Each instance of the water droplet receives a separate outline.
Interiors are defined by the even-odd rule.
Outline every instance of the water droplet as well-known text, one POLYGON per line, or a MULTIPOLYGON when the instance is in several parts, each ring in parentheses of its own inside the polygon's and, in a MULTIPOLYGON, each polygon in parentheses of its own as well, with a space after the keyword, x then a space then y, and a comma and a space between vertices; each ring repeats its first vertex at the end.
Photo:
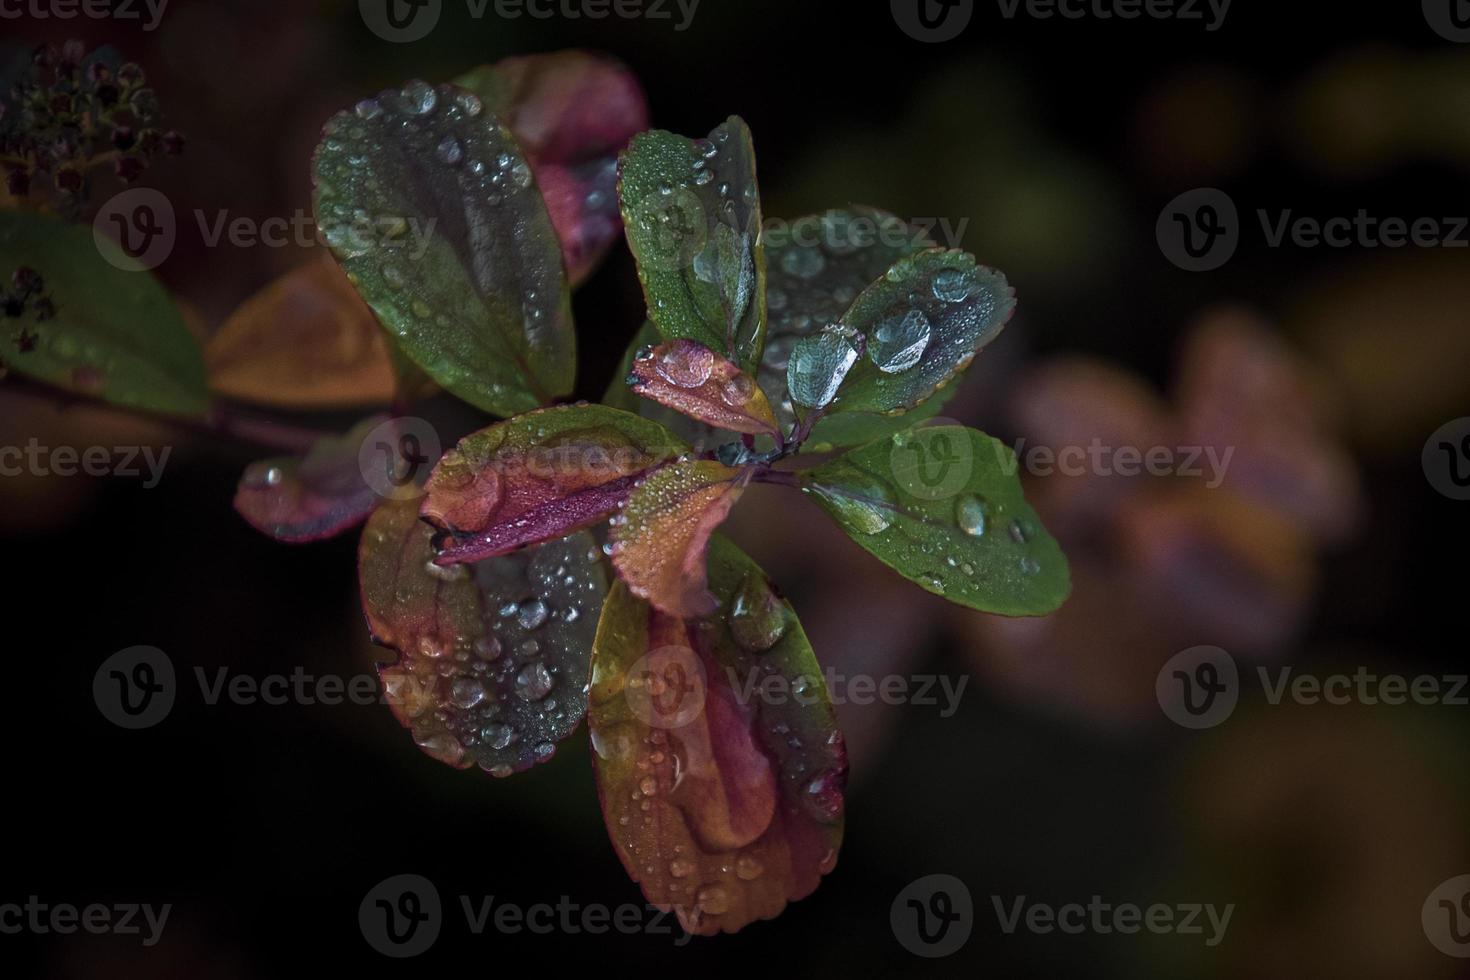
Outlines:
POLYGON ((694 871, 694 864, 686 858, 675 858, 670 862, 669 869, 670 875, 676 878, 684 878, 694 871))
POLYGON ((412 80, 405 85, 401 92, 401 96, 408 111, 416 115, 424 115, 432 111, 437 106, 437 95, 432 87, 420 80, 412 80))
POLYGON ((1040 563, 1028 556, 1022 558, 1020 562, 1020 567, 1023 573, 1030 575, 1038 574, 1041 569, 1040 563))
POLYGON ((987 510, 985 502, 976 495, 966 495, 959 498, 956 504, 956 520, 961 530, 974 537, 981 537, 985 533, 987 510))
POLYGON ((755 394, 756 384, 747 374, 737 374, 728 379, 721 388, 721 397, 727 405, 733 408, 739 408, 747 404, 755 394))
POLYGON ((505 749, 515 742, 518 736, 514 729, 510 725, 502 723, 493 723, 483 728, 481 734, 483 739, 494 749, 498 751, 505 749))
POLYGON ((914 309, 901 316, 892 317, 881 322, 874 331, 868 353, 871 360, 883 373, 896 373, 910 369, 918 363, 928 345, 931 334, 931 323, 922 311, 914 309))
POLYGON ((455 165, 463 159, 463 148, 457 139, 453 136, 446 136, 436 149, 436 157, 447 165, 455 165))
POLYGON ((358 117, 365 120, 371 120, 377 117, 381 114, 382 110, 381 106, 377 99, 371 98, 365 98, 357 103, 355 107, 355 112, 358 117))
POLYGON ((787 628, 786 607, 774 593, 763 575, 748 573, 735 596, 730 610, 729 625, 732 636, 740 647, 751 653, 759 653, 770 649, 781 639, 787 628))
POLYGON ((381 269, 381 273, 384 280, 391 288, 400 289, 404 286, 406 281, 403 273, 396 265, 386 264, 381 269))
POLYGON ((473 708, 484 700, 486 696, 486 692, 480 680, 471 676, 460 676, 451 684, 449 696, 451 701, 457 706, 463 709, 473 708))
POLYGON ((465 91, 457 94, 455 100, 460 109, 470 118, 477 117, 482 110, 482 100, 472 92, 465 91))
POLYGON ((735 867, 736 874, 741 880, 750 881, 760 877, 764 870, 763 866, 759 860, 750 855, 742 854, 737 859, 735 867))
POLYGON ((833 401, 846 375, 856 361, 858 353, 847 335, 837 330, 827 329, 815 335, 801 339, 792 351, 787 368, 787 383, 792 401, 811 408, 823 408, 833 401))
POLYGON ((813 817, 821 822, 830 823, 836 822, 842 815, 844 804, 842 785, 844 780, 842 774, 836 770, 829 769, 821 772, 808 783, 802 798, 804 806, 813 817))
POLYGON ((933 294, 938 299, 947 303, 959 303, 968 298, 973 287, 972 275, 967 270, 955 269, 946 269, 935 276, 932 287, 933 294))
POLYGON ((710 885, 700 888, 696 895, 696 903, 700 911, 705 914, 712 915, 722 914, 728 910, 728 897, 724 887, 717 885, 710 885))
POLYGON ((1034 529, 1028 521, 1019 518, 1012 521, 1010 525, 1009 532, 1012 540, 1019 544, 1028 543, 1034 534, 1034 529))
POLYGON ((781 267, 788 274, 806 279, 812 278, 821 273, 825 266, 825 259, 817 249, 803 246, 792 246, 785 251, 780 260, 781 267))
POLYGON ((715 357, 714 353, 701 345, 688 341, 675 341, 663 355, 657 367, 658 373, 668 382, 682 388, 695 388, 707 383, 713 370, 715 357))
POLYGON ((860 533, 867 534, 880 533, 891 526, 894 513, 893 496, 887 487, 865 474, 855 472, 843 479, 840 487, 817 484, 809 488, 827 501, 842 522, 860 533))
POLYGON ((549 609, 545 603, 538 599, 528 601, 519 605, 517 613, 517 620, 521 627, 527 630, 534 630, 540 628, 547 621, 549 614, 549 609))
POLYGON ((539 701, 549 693, 554 683, 553 679, 544 663, 537 661, 522 668, 516 679, 516 690, 521 697, 529 701, 539 701))

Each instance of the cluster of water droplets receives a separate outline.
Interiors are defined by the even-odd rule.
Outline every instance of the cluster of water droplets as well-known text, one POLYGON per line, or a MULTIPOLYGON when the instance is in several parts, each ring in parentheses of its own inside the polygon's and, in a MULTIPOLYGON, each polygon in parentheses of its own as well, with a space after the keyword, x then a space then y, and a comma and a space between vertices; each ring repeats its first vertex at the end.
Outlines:
POLYGON ((502 595, 499 604, 485 610, 484 627, 478 634, 466 633, 447 643, 433 635, 422 636, 401 667, 384 673, 389 698, 406 704, 431 683, 438 696, 430 712, 412 719, 416 737, 424 751, 450 762, 469 757, 493 775, 504 776, 554 755, 556 741, 572 731, 585 713, 588 681, 582 672, 607 585, 594 541, 585 532, 541 546, 531 552, 491 559, 473 566, 438 566, 429 561, 424 568, 430 576, 444 582, 472 582, 487 600, 502 595))
MULTIPOLYGON (((561 279, 560 256, 548 221, 532 220, 546 211, 532 192, 533 174, 511 135, 473 93, 447 84, 436 88, 418 80, 365 100, 329 121, 317 160, 317 216, 326 242, 342 257, 351 276, 373 301, 397 304, 402 322, 389 325, 405 334, 421 334, 418 323, 453 330, 456 315, 476 315, 429 291, 436 278, 414 268, 428 239, 452 233, 461 217, 415 213, 414 201, 443 197, 443 192, 409 194, 406 183, 447 182, 462 207, 473 282, 463 295, 520 293, 523 328, 530 339, 558 328, 561 279)), ((434 373, 442 383, 466 376, 469 368, 446 355, 434 373)))

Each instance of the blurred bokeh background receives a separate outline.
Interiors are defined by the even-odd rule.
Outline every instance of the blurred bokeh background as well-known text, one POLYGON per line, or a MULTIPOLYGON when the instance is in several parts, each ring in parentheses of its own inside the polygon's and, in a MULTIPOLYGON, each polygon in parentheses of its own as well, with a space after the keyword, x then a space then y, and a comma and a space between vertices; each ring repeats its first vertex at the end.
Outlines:
MULTIPOLYGON (((964 225, 961 245, 1006 273, 1020 296, 1017 318, 978 360, 946 414, 1012 442, 1234 447, 1228 478, 1216 489, 1178 478, 1049 477, 1027 488, 1073 560, 1074 598, 1045 621, 1006 622, 952 608, 890 574, 793 496, 754 489, 730 531, 788 592, 822 661, 845 673, 970 678, 955 713, 924 705, 841 705, 853 765, 842 860, 815 895, 736 935, 677 947, 668 936, 476 935, 452 925, 420 959, 394 964, 362 941, 356 911, 366 890, 391 873, 422 873, 447 897, 492 895, 507 902, 641 903, 603 829, 584 738, 569 738, 553 763, 504 781, 449 769, 423 756, 385 708, 205 705, 189 684, 166 724, 138 733, 113 728, 92 704, 91 677, 107 654, 140 643, 165 649, 181 673, 368 673, 370 648, 357 603, 354 537, 293 549, 258 536, 229 507, 240 469, 259 454, 132 418, 0 389, 0 444, 173 446, 166 476, 154 490, 118 478, 0 478, 10 744, 0 901, 174 903, 163 943, 151 950, 126 937, 0 935, 5 976, 253 978, 322 971, 685 970, 702 975, 936 975, 1136 977, 1453 977, 1470 973, 1425 938, 1420 906, 1439 882, 1470 871, 1470 707, 1268 704, 1254 667, 1291 665, 1297 673, 1463 674, 1465 508, 1426 481, 1420 450, 1439 426, 1470 411, 1470 248, 1270 247, 1254 213, 1447 219, 1470 212, 1470 47, 1442 39, 1416 3, 1368 9, 1236 2, 1217 31, 1198 21, 1007 17, 983 2, 960 38, 930 45, 907 37, 883 2, 703 0, 685 32, 674 21, 474 18, 448 0, 438 29, 412 45, 378 39, 349 0, 172 0, 155 32, 118 20, 5 19, 3 56, 25 60, 35 45, 76 36, 139 61, 188 149, 146 175, 178 209, 264 218, 310 211, 309 157, 325 118, 367 94, 416 76, 439 82, 503 56, 585 45, 622 58, 646 85, 654 126, 697 135, 737 112, 754 130, 766 212, 791 217, 853 202, 964 225), (1226 940, 1209 948, 1200 936, 1005 934, 991 903, 1034 902, 1234 903, 1226 940), (1157 704, 1154 679, 1170 656, 1202 643, 1228 649, 1249 679, 1231 719, 1204 732, 1173 725, 1157 704), (1177 269, 1158 247, 1154 224, 1168 201, 1197 186, 1226 190, 1246 220, 1235 257, 1208 274, 1177 269), (975 901, 974 933, 959 953, 933 961, 912 956, 889 930, 890 903, 912 880, 939 872, 962 878, 975 901)), ((209 333, 251 294, 319 250, 207 247, 193 222, 180 222, 178 246, 157 273, 209 333)), ((631 258, 619 247, 576 297, 585 397, 601 393, 643 315, 631 258)), ((445 427, 474 424, 445 408, 445 427)))

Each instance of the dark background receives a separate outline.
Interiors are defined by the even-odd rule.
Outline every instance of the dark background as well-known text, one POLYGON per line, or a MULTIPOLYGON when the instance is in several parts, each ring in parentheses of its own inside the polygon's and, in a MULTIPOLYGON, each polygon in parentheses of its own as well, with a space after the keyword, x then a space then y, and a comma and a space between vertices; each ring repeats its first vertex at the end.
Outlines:
MULTIPOLYGON (((6 845, 0 855, 0 901, 174 903, 162 943, 146 950, 130 937, 0 936, 5 976, 269 977, 321 973, 682 970, 701 975, 1284 976, 1459 976, 1467 972, 1426 942, 1419 903, 1438 882, 1467 871, 1467 707, 1267 707, 1255 691, 1225 726, 1197 735, 1130 708, 1081 710, 1043 685, 1011 686, 977 640, 914 588, 904 614, 933 625, 886 638, 904 673, 975 674, 954 718, 915 705, 844 712, 855 735, 842 860, 818 891, 770 922, 677 949, 667 935, 470 935, 457 896, 515 902, 642 903, 604 833, 584 738, 566 740, 553 763, 504 781, 446 768, 422 755, 384 707, 204 705, 192 670, 353 675, 371 669, 354 576, 355 535, 309 547, 278 546, 250 530, 228 505, 241 468, 258 454, 84 408, 62 408, 0 390, 4 441, 116 445, 147 438, 175 447, 164 481, 152 491, 118 478, 0 480, 9 697, 6 845), (1084 903, 1095 893, 1116 902, 1236 902, 1226 942, 1208 950, 1199 937, 1004 935, 989 896, 1084 903), (91 701, 91 677, 106 655, 137 643, 165 649, 185 678, 179 704, 160 727, 129 733, 107 724, 91 701), (373 953, 357 929, 357 903, 379 879, 408 871, 430 877, 450 908, 434 950, 404 964, 373 953), (976 901, 975 933, 954 957, 922 961, 893 939, 888 906, 910 880, 941 871, 964 879, 976 901)), ((366 31, 353 3, 173 1, 156 34, 113 22, 5 20, 4 42, 19 49, 76 35, 140 61, 189 150, 147 175, 183 212, 198 206, 261 218, 309 208, 308 158, 322 120, 366 94, 415 76, 437 81, 510 54, 590 46, 624 59, 646 86, 655 126, 693 135, 738 112, 754 130, 767 213, 789 217, 856 200, 907 214, 969 218, 964 246, 1009 274, 1021 311, 950 415, 1009 436, 1000 394, 1024 366, 1072 351, 1098 355, 1166 388, 1187 330, 1218 303, 1247 306, 1296 348, 1336 393, 1339 442, 1360 473, 1365 503, 1355 533, 1313 559, 1313 594, 1300 625, 1269 645, 1272 659, 1317 671, 1463 672, 1465 507, 1432 491, 1419 466, 1424 439, 1470 406, 1468 257, 1450 250, 1270 249, 1250 231, 1233 261, 1214 274, 1183 273, 1159 253, 1153 223, 1167 200, 1194 186, 1221 186, 1240 204, 1317 215, 1449 216, 1470 210, 1470 49, 1440 39, 1413 3, 1321 7, 1236 0, 1218 32, 1198 22, 1004 19, 986 2, 960 39, 932 46, 905 37, 882 2, 703 0, 687 33, 667 22, 467 19, 451 0, 438 29, 418 44, 390 45, 366 31)), ((863 590, 886 573, 826 536, 800 562, 763 534, 760 516, 743 518, 733 532, 787 589, 825 662, 873 658, 832 622, 882 614, 863 590)), ((159 276, 211 326, 303 256, 294 250, 207 248, 187 229, 159 276)), ((579 393, 596 398, 643 314, 629 256, 618 249, 575 301, 584 359, 579 393)), ((1077 653, 1093 676, 1111 671, 1103 648, 1077 653)), ((1130 700, 1150 700, 1154 662, 1130 700)), ((799 501, 768 504, 773 521, 799 501)))

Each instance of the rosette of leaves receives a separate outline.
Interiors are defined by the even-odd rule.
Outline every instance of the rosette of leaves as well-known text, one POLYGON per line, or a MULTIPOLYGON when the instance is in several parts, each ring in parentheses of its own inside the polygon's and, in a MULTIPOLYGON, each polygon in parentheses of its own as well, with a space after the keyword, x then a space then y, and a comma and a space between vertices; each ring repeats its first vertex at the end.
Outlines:
POLYGON ((921 586, 972 608, 1016 616, 1050 613, 1068 592, 1067 563, 1022 497, 1013 458, 996 440, 958 425, 922 425, 948 385, 1004 324, 1014 304, 1005 279, 964 253, 931 247, 889 215, 857 208, 795 223, 815 235, 766 245, 750 133, 735 117, 697 141, 660 131, 618 133, 643 112, 587 104, 609 87, 576 85, 611 67, 581 55, 554 63, 518 62, 436 87, 417 81, 367 100, 328 123, 316 161, 318 221, 350 281, 402 359, 446 391, 502 420, 469 435, 436 461, 422 489, 382 503, 341 474, 361 464, 365 431, 381 432, 386 415, 301 459, 266 461, 246 476, 239 505, 260 526, 286 539, 316 538, 366 519, 358 560, 363 601, 372 637, 391 652, 379 666, 389 705, 429 756, 504 777, 549 759, 586 716, 603 812, 616 851, 647 897, 698 934, 737 930, 811 893, 836 863, 843 829, 846 753, 812 648, 779 588, 717 529, 753 481, 785 485, 809 497, 869 552, 921 586), (627 355, 627 378, 601 405, 557 403, 573 388, 576 350, 567 294, 620 217, 646 294, 649 320, 627 355), (527 92, 563 107, 530 127, 527 92), (398 247, 414 228, 434 228, 417 255, 398 247), (819 447, 849 450, 808 468, 796 464, 819 447), (773 677, 799 696, 761 698, 773 677))

